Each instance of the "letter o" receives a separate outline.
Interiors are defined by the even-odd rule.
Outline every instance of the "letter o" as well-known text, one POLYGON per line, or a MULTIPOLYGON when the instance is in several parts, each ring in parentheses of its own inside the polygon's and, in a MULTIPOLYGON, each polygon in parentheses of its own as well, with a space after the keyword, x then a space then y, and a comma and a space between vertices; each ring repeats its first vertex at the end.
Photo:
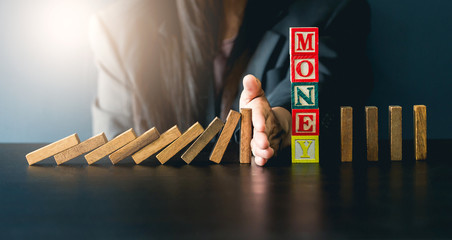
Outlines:
POLYGON ((296 66, 296 70, 297 74, 303 77, 307 77, 311 75, 312 74, 314 70, 314 66, 313 65, 310 61, 306 60, 303 60, 299 62, 296 66), (301 70, 301 65, 304 63, 308 64, 308 70, 307 74, 303 74, 303 72, 301 70))

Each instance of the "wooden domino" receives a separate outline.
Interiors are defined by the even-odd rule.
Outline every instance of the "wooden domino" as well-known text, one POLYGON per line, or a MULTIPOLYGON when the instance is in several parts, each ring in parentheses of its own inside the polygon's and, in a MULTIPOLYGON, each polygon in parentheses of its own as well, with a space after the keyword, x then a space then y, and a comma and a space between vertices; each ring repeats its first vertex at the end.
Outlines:
POLYGON ((251 144, 250 146, 252 135, 252 109, 248 108, 242 108, 240 109, 241 113, 241 124, 240 145, 240 163, 251 163, 251 144))
POLYGON ((341 121, 340 125, 341 131, 341 162, 352 162, 353 154, 353 108, 351 107, 341 107, 340 118, 341 116, 341 121))
POLYGON ((139 164, 165 147, 182 135, 178 127, 175 125, 164 133, 160 135, 160 137, 156 140, 146 146, 132 155, 132 157, 136 164, 139 164))
POLYGON ((165 163, 176 154, 186 146, 200 135, 204 130, 202 126, 197 122, 193 125, 186 131, 177 139, 163 150, 156 156, 162 165, 163 164, 165 163))
POLYGON ((319 144, 319 136, 292 136, 292 155, 293 157, 292 162, 295 163, 318 163, 319 161, 319 150, 318 152, 319 144))
POLYGON ((142 148, 152 142, 159 138, 160 135, 157 129, 155 127, 150 129, 144 133, 140 136, 128 143, 127 144, 111 154, 109 157, 113 165, 117 164, 120 161, 124 159, 142 148))
POLYGON ((209 160, 214 162, 216 163, 220 163, 227 147, 233 134, 237 124, 240 119, 241 114, 233 110, 230 110, 225 125, 215 146, 210 156, 209 160))
POLYGON ((416 105, 413 107, 414 123, 414 139, 415 159, 418 160, 425 160, 427 157, 427 117, 426 106, 424 105, 416 105))
POLYGON ((32 165, 43 160, 53 156, 59 153, 80 143, 80 142, 79 138, 77 134, 74 134, 67 137, 50 144, 36 150, 26 155, 26 158, 29 165, 32 165))
POLYGON ((399 106, 389 106, 389 128, 390 150, 390 158, 393 162, 394 161, 402 160, 402 108, 399 106))
POLYGON ((54 158, 57 164, 58 165, 62 164, 81 155, 91 151, 99 147, 108 142, 108 141, 104 133, 100 133, 100 134, 94 136, 80 143, 55 155, 54 158))
POLYGON ((378 159, 378 108, 374 106, 367 106, 365 107, 366 125, 366 132, 367 154, 367 160, 370 161, 377 161, 378 159))
POLYGON ((133 129, 132 128, 124 132, 105 144, 89 153, 84 156, 86 160, 90 165, 96 162, 106 156, 112 153, 133 140, 136 139, 136 135, 133 129))
POLYGON ((181 157, 187 164, 190 164, 192 161, 201 151, 218 133, 223 127, 224 125, 223 121, 217 117, 216 117, 199 137, 187 150, 181 157))

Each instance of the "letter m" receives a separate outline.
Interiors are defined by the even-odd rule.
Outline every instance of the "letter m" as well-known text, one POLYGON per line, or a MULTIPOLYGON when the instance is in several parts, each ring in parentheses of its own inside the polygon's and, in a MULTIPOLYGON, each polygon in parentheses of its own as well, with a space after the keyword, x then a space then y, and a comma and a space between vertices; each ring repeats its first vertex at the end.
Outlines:
POLYGON ((315 50, 312 48, 312 39, 314 35, 314 33, 310 33, 306 34, 306 39, 304 38, 304 34, 302 33, 297 33, 298 40, 297 47, 297 51, 304 51, 309 50, 307 51, 311 51, 315 50))

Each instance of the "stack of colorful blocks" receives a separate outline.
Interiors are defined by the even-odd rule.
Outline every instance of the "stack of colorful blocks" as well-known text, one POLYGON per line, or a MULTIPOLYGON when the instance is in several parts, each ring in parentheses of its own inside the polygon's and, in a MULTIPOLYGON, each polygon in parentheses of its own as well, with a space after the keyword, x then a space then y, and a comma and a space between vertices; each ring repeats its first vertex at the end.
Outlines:
POLYGON ((318 28, 290 28, 290 51, 291 77, 292 111, 292 163, 319 163, 319 118, 318 95, 318 28))

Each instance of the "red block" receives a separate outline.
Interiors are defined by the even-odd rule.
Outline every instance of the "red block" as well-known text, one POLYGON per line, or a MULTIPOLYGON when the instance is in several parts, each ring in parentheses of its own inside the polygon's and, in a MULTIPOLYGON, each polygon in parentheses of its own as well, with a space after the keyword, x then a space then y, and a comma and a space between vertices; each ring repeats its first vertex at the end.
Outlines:
POLYGON ((319 81, 318 76, 318 57, 314 55, 294 55, 296 56, 291 56, 291 81, 294 82, 317 82, 319 81))
POLYGON ((292 109, 292 135, 295 136, 318 135, 319 135, 319 109, 292 109))
POLYGON ((312 27, 307 28, 290 28, 290 46, 291 48, 290 53, 292 56, 299 55, 318 55, 318 42, 319 44, 318 28, 312 27))

